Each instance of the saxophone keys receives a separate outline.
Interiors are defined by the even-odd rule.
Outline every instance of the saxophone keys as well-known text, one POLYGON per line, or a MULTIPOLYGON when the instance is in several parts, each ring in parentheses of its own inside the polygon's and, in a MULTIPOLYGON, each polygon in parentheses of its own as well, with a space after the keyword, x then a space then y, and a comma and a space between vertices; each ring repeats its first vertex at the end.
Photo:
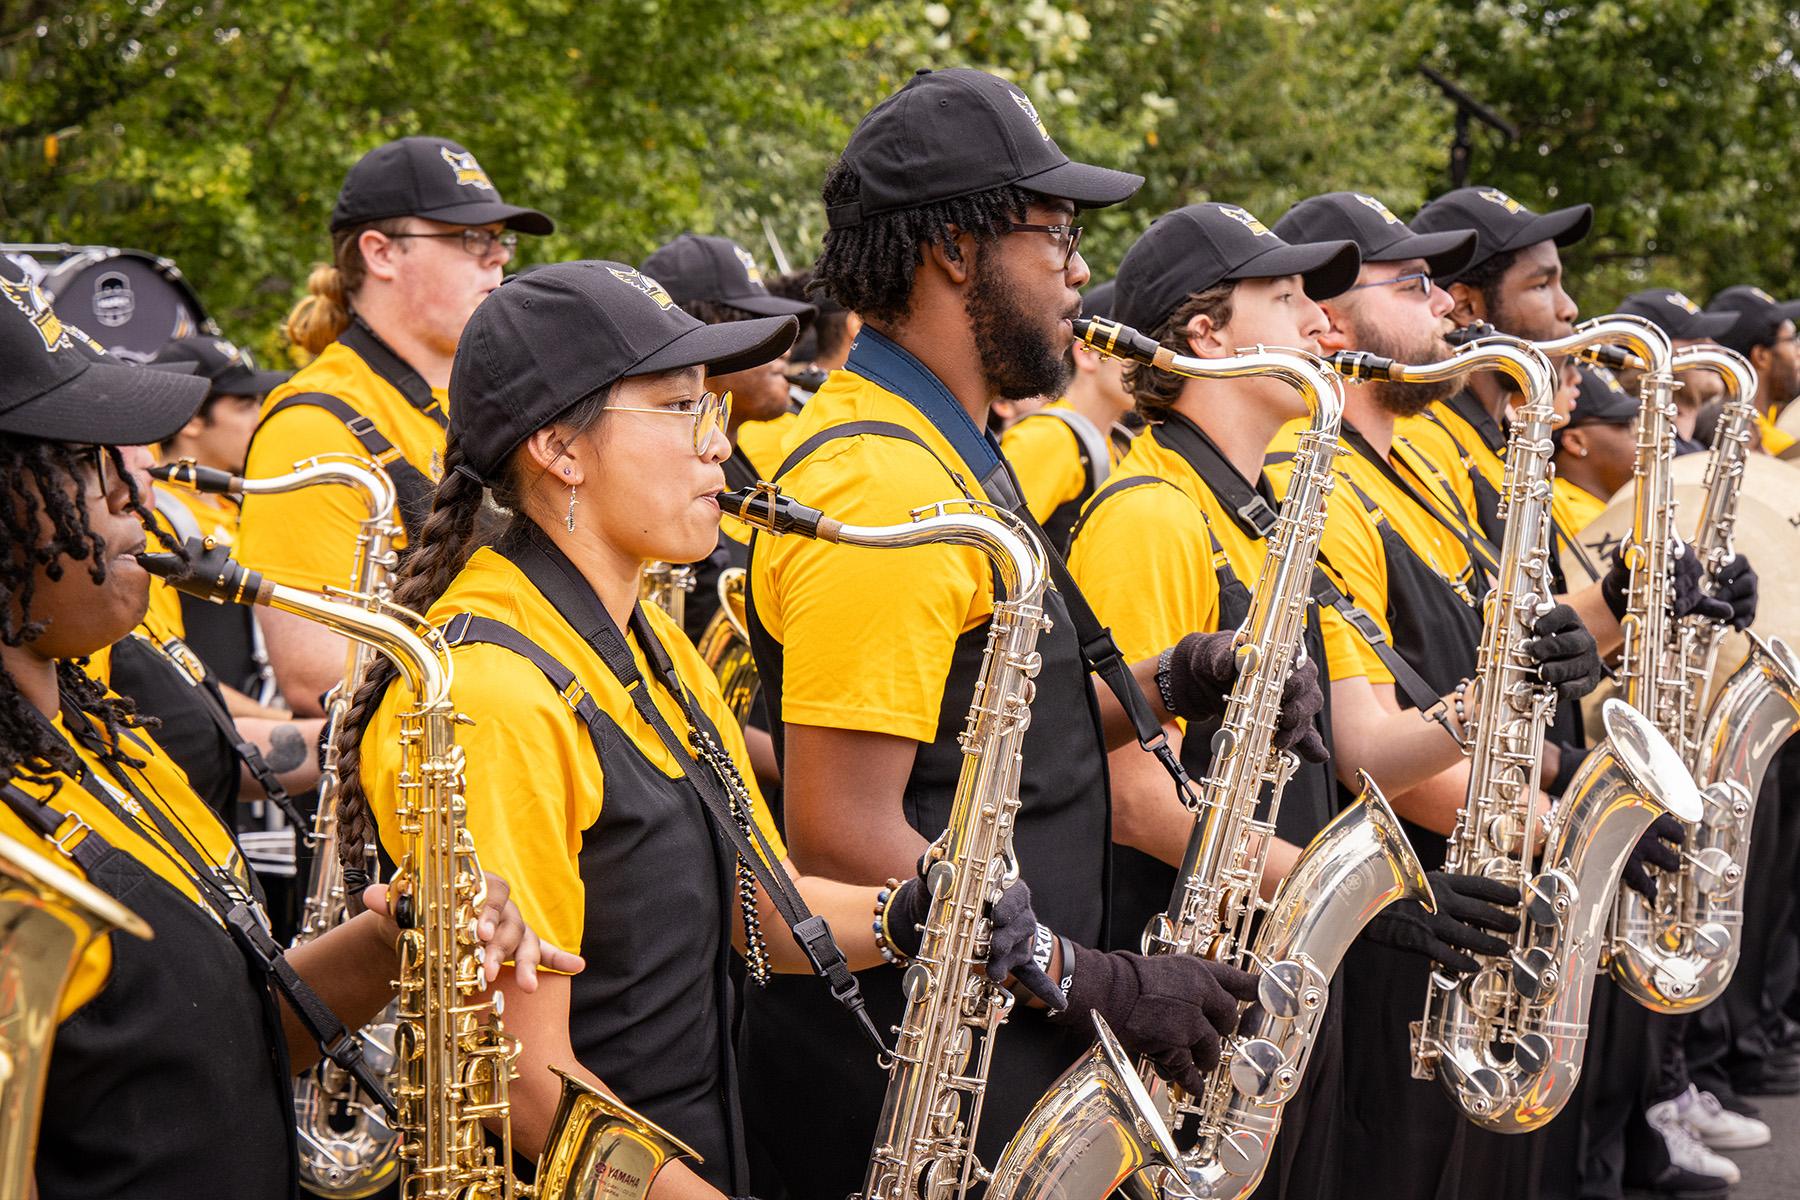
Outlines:
POLYGON ((1527 918, 1540 927, 1553 928, 1569 913, 1574 903, 1575 887, 1572 879, 1564 873, 1555 870, 1545 872, 1529 880, 1524 897, 1524 908, 1527 918))
POLYGON ((1730 950, 1733 940, 1731 931, 1725 926, 1716 922, 1707 922, 1698 926, 1694 934, 1695 949, 1701 957, 1710 961, 1716 961, 1724 958, 1730 950))
MULTIPOLYGON (((1252 1175, 1260 1170, 1267 1158, 1270 1149, 1268 1140, 1251 1131, 1239 1129, 1218 1140, 1218 1156, 1220 1164, 1230 1176, 1241 1179, 1252 1175)), ((1180 1192, 1170 1192, 1171 1196, 1180 1192)))
POLYGON ((1696 886, 1711 899, 1722 899, 1728 897, 1743 879, 1743 870, 1726 850, 1716 845, 1682 855, 1683 859, 1693 868, 1696 886))
POLYGON ((1297 1082, 1297 1076, 1282 1049, 1273 1042, 1262 1038, 1253 1038, 1243 1042, 1234 1048, 1229 1070, 1233 1086, 1247 1098, 1267 1103, 1297 1082))
POLYGON ((1521 1035, 1513 1044, 1514 1060, 1530 1074, 1535 1075, 1544 1070, 1551 1061, 1551 1047, 1548 1038, 1539 1033, 1532 1032, 1521 1035))
POLYGON ((1545 947, 1535 946, 1523 951, 1515 951, 1509 958, 1512 968, 1511 978, 1514 990, 1524 998, 1535 1003, 1544 1003, 1555 993, 1561 982, 1560 972, 1556 969, 1554 956, 1545 947))

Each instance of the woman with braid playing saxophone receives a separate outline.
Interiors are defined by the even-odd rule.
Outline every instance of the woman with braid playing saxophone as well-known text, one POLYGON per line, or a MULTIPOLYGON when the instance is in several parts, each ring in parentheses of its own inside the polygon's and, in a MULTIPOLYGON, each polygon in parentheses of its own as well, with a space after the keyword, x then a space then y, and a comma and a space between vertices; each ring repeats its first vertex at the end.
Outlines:
MULTIPOLYGON (((451 378, 452 412, 444 479, 397 586, 396 599, 444 628, 455 664, 455 706, 474 721, 457 739, 466 752, 467 826, 483 862, 530 882, 513 893, 530 919, 582 952, 593 966, 581 977, 546 975, 534 995, 506 988, 505 1024, 522 1048, 511 1097, 513 1142, 522 1158, 539 1155, 557 1103, 558 1081, 546 1065, 606 1086, 704 1158, 664 1168, 651 1189, 657 1200, 750 1191, 733 1064, 730 950, 737 948, 752 979, 809 969, 808 953, 790 933, 793 893, 828 922, 843 950, 832 984, 915 950, 928 898, 917 878, 889 891, 794 873, 751 773, 743 739, 713 676, 677 624, 658 608, 637 604, 639 570, 646 561, 694 561, 716 541, 730 399, 703 392, 704 376, 751 368, 785 353, 798 328, 790 316, 706 326, 676 307, 658 283, 619 263, 573 261, 511 280, 480 306, 464 334, 451 378), (493 546, 475 540, 485 493, 512 516, 493 546)), ((373 824, 393 851, 397 716, 411 701, 384 669, 359 691, 345 743, 343 831, 351 852, 373 824)), ((1047 1000, 1059 995, 1030 959, 1036 921, 1022 885, 996 904, 990 975, 1015 972, 1047 1000)), ((879 1075, 873 1041, 844 1070, 879 1075)))

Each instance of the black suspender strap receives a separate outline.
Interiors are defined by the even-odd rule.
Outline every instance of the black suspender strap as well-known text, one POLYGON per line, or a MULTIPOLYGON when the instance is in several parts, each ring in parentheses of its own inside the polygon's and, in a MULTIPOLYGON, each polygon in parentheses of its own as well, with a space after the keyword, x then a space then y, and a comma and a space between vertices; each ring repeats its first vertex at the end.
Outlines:
MULTIPOLYGON (((654 672, 683 711, 693 746, 685 745, 661 714, 618 626, 567 558, 534 526, 498 546, 601 658, 628 692, 641 719, 653 729, 680 766, 716 830, 754 874, 816 972, 826 982, 834 999, 844 1006, 885 1062, 890 1052, 864 1005, 859 985, 825 920, 811 912, 752 817, 740 828, 716 765, 709 771, 695 756, 707 738, 716 741, 715 732, 697 711, 668 656, 644 620, 641 608, 634 609, 632 628, 654 672)), ((598 738, 598 707, 588 695, 586 712, 571 697, 578 688, 573 673, 521 634, 497 622, 471 616, 459 630, 454 621, 445 634, 453 645, 461 641, 492 641, 534 662, 598 738)))
POLYGON ((1486 586, 1486 573, 1484 564, 1494 560, 1495 555, 1482 556, 1473 539, 1476 535, 1473 531, 1460 525, 1441 510, 1434 501, 1422 495, 1397 472, 1384 456, 1377 452, 1360 432, 1345 425, 1341 432, 1342 440, 1348 443, 1380 472, 1386 480, 1398 488, 1425 512, 1454 535, 1463 546, 1477 577, 1481 579, 1484 591, 1486 586))
POLYGON ((337 340, 355 352, 380 377, 396 389, 414 407, 431 419, 443 430, 448 430, 448 418, 424 378, 387 345, 359 316, 353 316, 351 323, 337 340))
POLYGON ((1090 516, 1099 510, 1100 506, 1113 495, 1133 488, 1167 483, 1159 477, 1148 475, 1140 475, 1109 480, 1084 507, 1071 529, 1070 538, 1071 545, 1084 527, 1090 516))
POLYGON ((279 413, 294 407, 315 407, 327 411, 344 425, 371 459, 381 466, 395 486, 398 506, 404 527, 410 531, 420 530, 429 513, 436 486, 425 473, 409 462, 371 420, 341 398, 328 393, 310 392, 290 395, 275 403, 263 417, 264 424, 279 413))
POLYGON ((60 853, 74 862, 91 878, 121 853, 94 832, 91 826, 76 813, 60 811, 46 800, 35 799, 11 783, 0 785, 0 797, 14 813, 60 853))

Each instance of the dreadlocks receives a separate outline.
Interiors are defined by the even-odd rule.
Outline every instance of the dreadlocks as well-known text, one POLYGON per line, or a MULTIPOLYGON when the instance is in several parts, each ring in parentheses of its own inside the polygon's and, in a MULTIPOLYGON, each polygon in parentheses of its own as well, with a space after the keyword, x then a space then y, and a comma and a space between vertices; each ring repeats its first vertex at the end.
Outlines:
MULTIPOLYGON (((973 194, 872 216, 855 226, 828 230, 810 288, 824 291, 841 304, 868 319, 892 325, 904 319, 910 301, 915 271, 922 263, 926 244, 938 244, 951 259, 959 259, 953 233, 967 233, 983 244, 1000 236, 1010 222, 1022 220, 1038 195, 1012 184, 973 194)), ((860 195, 860 181, 854 169, 841 160, 829 171, 823 186, 823 201, 828 208, 853 202, 860 195)))
MULTIPOLYGON (((47 622, 32 609, 38 570, 52 581, 61 579, 70 561, 84 562, 95 584, 105 580, 104 540, 90 528, 83 499, 90 448, 14 435, 0 437, 0 532, 9 551, 0 557, 0 642, 17 648, 43 635, 47 622)), ((0 667, 0 783, 19 778, 56 787, 58 776, 80 773, 80 760, 25 697, 10 674, 0 667)), ((143 724, 130 700, 114 696, 73 662, 58 662, 56 670, 62 703, 94 719, 101 731, 90 739, 86 730, 71 729, 70 734, 91 742, 98 753, 118 763, 140 765, 120 748, 121 730, 143 724)), ((101 449, 129 490, 131 511, 152 530, 154 524, 116 446, 101 449)))

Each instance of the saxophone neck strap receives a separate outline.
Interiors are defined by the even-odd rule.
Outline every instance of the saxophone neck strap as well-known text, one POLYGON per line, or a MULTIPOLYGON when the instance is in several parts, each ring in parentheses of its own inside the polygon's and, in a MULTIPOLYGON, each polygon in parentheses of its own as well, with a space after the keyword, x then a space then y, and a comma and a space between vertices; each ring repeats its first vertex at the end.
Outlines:
MULTIPOLYGON (((621 630, 570 561, 534 524, 503 538, 497 549, 517 566, 600 657, 629 694, 640 718, 655 731, 698 796, 716 832, 731 845, 739 860, 750 869, 814 969, 886 1062, 890 1052, 866 1009, 858 982, 826 921, 810 911, 750 812, 742 824, 732 816, 730 801, 713 754, 724 754, 716 730, 695 707, 669 656, 651 630, 641 608, 635 605, 630 622, 653 672, 681 708, 692 745, 684 744, 657 706, 621 630), (695 752, 709 758, 703 766, 695 752)), ((460 615, 445 632, 452 645, 475 640, 496 643, 532 661, 566 700, 580 689, 571 671, 518 632, 496 621, 460 615)), ((586 695, 586 705, 570 702, 598 744, 599 707, 586 695)))
POLYGON ((1451 519, 1433 500, 1423 495, 1396 470, 1386 456, 1378 453, 1364 435, 1346 424, 1341 431, 1343 441, 1353 447, 1356 452, 1372 464, 1383 477, 1405 495, 1426 514, 1450 532, 1462 545, 1481 589, 1484 593, 1488 584, 1487 571, 1488 564, 1497 561, 1497 554, 1486 540, 1473 533, 1467 526, 1451 519))

